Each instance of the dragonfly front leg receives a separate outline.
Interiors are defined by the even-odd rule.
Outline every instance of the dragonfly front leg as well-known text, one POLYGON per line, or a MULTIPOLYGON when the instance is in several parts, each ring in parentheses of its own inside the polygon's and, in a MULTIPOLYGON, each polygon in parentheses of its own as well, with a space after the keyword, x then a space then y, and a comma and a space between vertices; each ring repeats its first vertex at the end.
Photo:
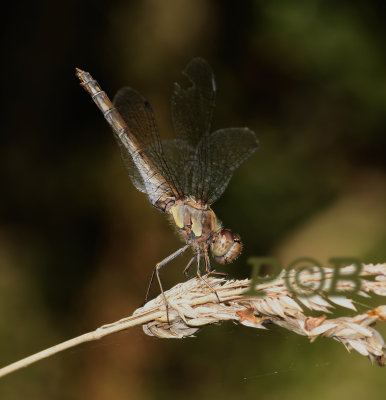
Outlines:
POLYGON ((198 249, 196 254, 197 264, 197 275, 200 279, 202 275, 201 272, 201 257, 200 250, 198 249))
MULTIPOLYGON (((201 255, 199 251, 197 253, 197 274, 198 278, 204 282, 205 284, 212 292, 216 297, 219 303, 220 303, 220 299, 216 291, 206 279, 202 276, 200 266, 201 259, 201 255)), ((207 253, 204 249, 204 260, 206 268, 207 273, 208 271, 207 257, 207 253)))
POLYGON ((207 274, 210 274, 213 270, 214 272, 214 268, 211 265, 209 256, 207 251, 205 251, 204 254, 205 265, 207 274))

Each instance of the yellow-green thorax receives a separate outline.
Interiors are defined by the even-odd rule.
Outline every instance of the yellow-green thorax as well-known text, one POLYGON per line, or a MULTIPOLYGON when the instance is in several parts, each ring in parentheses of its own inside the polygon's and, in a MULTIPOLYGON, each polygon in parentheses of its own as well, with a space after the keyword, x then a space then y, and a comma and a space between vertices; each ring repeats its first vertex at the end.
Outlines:
POLYGON ((177 200, 173 205, 171 205, 167 211, 171 216, 173 221, 176 225, 183 236, 188 242, 201 242, 206 241, 212 237, 217 232, 221 229, 221 225, 212 209, 207 205, 202 205, 191 199, 185 199, 181 200, 177 200))

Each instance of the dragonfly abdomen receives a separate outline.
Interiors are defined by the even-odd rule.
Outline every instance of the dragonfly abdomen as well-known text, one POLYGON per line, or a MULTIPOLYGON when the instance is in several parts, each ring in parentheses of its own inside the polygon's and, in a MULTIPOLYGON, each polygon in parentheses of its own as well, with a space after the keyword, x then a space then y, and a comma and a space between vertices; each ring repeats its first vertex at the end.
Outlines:
POLYGON ((130 130, 119 112, 113 105, 107 94, 103 91, 97 81, 93 79, 90 74, 77 68, 76 73, 83 87, 91 96, 95 103, 102 112, 106 120, 112 128, 121 145, 125 148, 130 155, 140 175, 144 187, 151 203, 156 207, 164 211, 167 203, 169 199, 176 197, 175 193, 159 170, 155 166, 135 136, 130 130))

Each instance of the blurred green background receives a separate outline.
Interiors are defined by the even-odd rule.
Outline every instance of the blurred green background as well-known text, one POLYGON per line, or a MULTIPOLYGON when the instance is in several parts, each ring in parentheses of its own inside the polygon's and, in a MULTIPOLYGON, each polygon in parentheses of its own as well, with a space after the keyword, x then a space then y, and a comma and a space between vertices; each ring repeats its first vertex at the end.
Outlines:
MULTIPOLYGON (((0 362, 2 366, 42 349, 128 315, 142 303, 153 266, 181 245, 164 215, 152 208, 144 195, 134 189, 123 167, 113 136, 99 111, 74 77, 75 66, 90 71, 112 98, 120 86, 131 85, 145 95, 153 106, 163 136, 171 135, 169 102, 173 82, 181 79, 180 72, 193 56, 205 57, 216 72, 218 92, 213 127, 248 126, 256 132, 262 146, 235 174, 226 192, 213 207, 225 226, 240 234, 246 247, 241 258, 223 269, 234 277, 247 277, 250 271, 246 261, 250 256, 277 256, 285 263, 306 255, 324 263, 332 256, 355 256, 369 262, 386 261, 386 195, 385 174, 386 86, 386 4, 382 1, 224 1, 185 0, 95 1, 64 1, 12 2, 2 25, 2 125, 0 139, 0 362)), ((183 340, 161 340, 145 336, 140 327, 75 348, 0 380, 0 399, 178 399, 182 398, 265 399, 385 398, 385 371, 356 353, 348 354, 343 346, 331 340, 318 340, 311 345, 306 339, 278 328, 262 331, 230 324, 203 328, 196 337, 183 340)), ((163 283, 167 288, 184 279, 181 273, 187 259, 179 258, 163 271, 163 283)), ((383 299, 363 299, 359 309, 365 310, 383 299)))

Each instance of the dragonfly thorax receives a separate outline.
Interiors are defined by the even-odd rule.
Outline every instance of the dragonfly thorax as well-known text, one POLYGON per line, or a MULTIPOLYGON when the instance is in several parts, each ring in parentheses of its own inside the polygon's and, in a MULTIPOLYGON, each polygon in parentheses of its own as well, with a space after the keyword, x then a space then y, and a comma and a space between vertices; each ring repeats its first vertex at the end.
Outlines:
POLYGON ((232 262, 241 253, 242 245, 239 236, 234 234, 229 230, 223 229, 213 210, 207 205, 199 203, 191 199, 178 200, 166 210, 171 216, 173 221, 179 230, 186 242, 193 245, 194 248, 203 247, 204 251, 210 249, 215 260, 223 265, 232 262))
POLYGON ((214 234, 221 229, 221 227, 212 209, 207 205, 202 205, 194 200, 185 198, 177 201, 166 210, 172 217, 172 219, 185 239, 189 243, 196 242, 198 243, 205 242, 211 239, 214 234))

